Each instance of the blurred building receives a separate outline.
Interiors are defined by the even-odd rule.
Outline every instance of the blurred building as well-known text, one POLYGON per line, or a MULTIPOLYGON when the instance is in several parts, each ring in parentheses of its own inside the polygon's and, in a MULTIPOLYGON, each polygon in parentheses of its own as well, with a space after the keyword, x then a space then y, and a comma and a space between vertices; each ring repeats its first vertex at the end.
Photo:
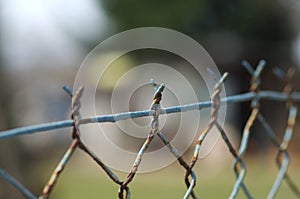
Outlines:
MULTIPOLYGON (((267 67, 262 76, 262 88, 281 91, 284 84, 276 79, 272 73, 272 68, 279 66, 285 71, 290 67, 300 67, 300 34, 299 17, 300 3, 294 0, 282 1, 229 1, 205 0, 186 3, 179 0, 158 2, 133 0, 129 2, 120 0, 58 1, 49 0, 41 1, 1 0, 1 36, 0 95, 0 130, 34 124, 61 120, 69 117, 70 105, 70 97, 60 89, 66 84, 72 87, 79 66, 91 49, 107 37, 128 29, 149 26, 155 26, 174 29, 194 38, 206 49, 222 72, 229 71, 229 76, 225 84, 227 96, 248 91, 250 77, 241 66, 241 59, 247 59, 254 67, 260 59, 267 59, 267 67)), ((69 129, 63 129, 50 134, 45 133, 4 140, 0 140, 0 165, 27 185, 36 193, 40 191, 42 184, 49 173, 42 177, 33 174, 36 167, 31 165, 43 165, 53 158, 57 161, 70 141, 69 129)), ((148 50, 141 52, 136 52, 131 55, 129 60, 123 60, 118 67, 108 74, 98 89, 97 98, 99 114, 110 113, 110 104, 112 89, 120 77, 135 66, 157 60, 161 63, 168 65, 181 72, 189 68, 183 61, 167 53, 148 50)), ((228 129, 232 129, 232 139, 239 137, 250 113, 249 103, 228 106, 227 123, 228 129)), ((263 102, 262 110, 280 138, 285 128, 287 114, 283 104, 267 102, 263 102), (275 109, 281 114, 274 114, 275 109)), ((131 139, 127 142, 122 139, 130 136, 124 134, 115 126, 108 126, 107 131, 113 131, 118 145, 135 152, 144 139, 131 139)), ((270 144, 261 133, 261 129, 257 124, 253 130, 253 136, 249 151, 255 154, 262 149, 268 150, 270 144)), ((141 98, 152 94, 148 87, 142 87, 135 95, 129 110, 147 109, 152 101, 141 98)), ((0 198, 16 198, 12 188, 0 178, 0 198)), ((137 74, 119 91, 125 94, 128 88, 134 85, 141 74, 137 74)), ((163 101, 164 106, 178 105, 173 93, 169 92, 167 96, 173 100, 163 101)), ((174 131, 174 124, 180 120, 174 116, 171 123, 164 129, 167 133, 174 131)), ((187 71, 186 76, 197 85, 197 78, 192 71, 187 71)), ((297 72, 294 85, 296 90, 300 88, 300 73, 297 72)), ((149 119, 133 120, 138 125, 147 126, 149 119)), ((189 94, 184 89, 181 94, 185 96, 184 103, 191 103, 189 94)), ((208 100, 208 95, 197 95, 198 100, 208 100)), ((207 123, 210 112, 206 110, 203 125, 207 123)), ((298 127, 294 138, 300 140, 298 127)), ((172 77, 166 75, 165 81, 172 81, 172 77)), ((295 143, 291 146, 299 151, 299 146, 295 143)), ((47 166, 54 168, 56 161, 47 166)), ((160 146, 157 142, 153 150, 160 146)))

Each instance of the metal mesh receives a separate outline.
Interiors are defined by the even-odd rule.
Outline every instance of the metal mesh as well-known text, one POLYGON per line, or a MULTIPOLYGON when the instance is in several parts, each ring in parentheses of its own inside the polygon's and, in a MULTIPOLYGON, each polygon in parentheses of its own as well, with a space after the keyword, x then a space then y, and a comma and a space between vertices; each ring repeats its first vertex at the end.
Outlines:
POLYGON ((284 179, 296 197, 300 198, 300 191, 287 172, 290 161, 290 157, 287 149, 292 137, 298 112, 297 103, 300 103, 300 93, 293 91, 292 80, 295 73, 295 69, 290 69, 285 73, 279 69, 275 69, 274 73, 286 84, 282 92, 264 90, 260 90, 261 80, 260 75, 265 66, 265 61, 261 61, 255 69, 251 67, 249 63, 243 61, 243 65, 252 77, 249 92, 221 99, 222 85, 227 76, 227 72, 217 81, 210 101, 173 107, 162 109, 160 103, 165 86, 156 84, 153 80, 151 83, 155 90, 153 101, 150 110, 123 113, 86 118, 80 118, 80 98, 83 92, 83 88, 79 88, 75 93, 68 87, 63 88, 72 97, 72 111, 70 120, 60 121, 46 124, 24 127, 0 132, 0 139, 39 132, 68 127, 72 127, 72 137, 73 141, 53 172, 42 193, 36 196, 9 174, 0 167, 0 176, 22 193, 25 198, 34 199, 40 198, 41 199, 49 198, 61 173, 71 157, 74 151, 78 148, 82 150, 92 158, 104 171, 111 180, 119 186, 118 197, 121 199, 126 198, 130 198, 130 192, 129 185, 134 179, 136 173, 143 158, 143 155, 155 136, 158 136, 176 158, 185 171, 184 183, 186 184, 187 190, 183 198, 186 199, 190 197, 196 199, 197 197, 194 191, 196 184, 196 174, 193 169, 198 159, 202 144, 212 127, 216 127, 234 159, 233 164, 233 169, 236 176, 236 180, 234 184, 229 198, 236 198, 238 191, 241 189, 247 198, 253 198, 244 181, 246 173, 246 165, 243 158, 246 153, 250 139, 251 129, 255 121, 261 123, 267 136, 271 141, 277 150, 276 161, 279 171, 271 189, 268 194, 268 198, 274 198, 284 179), (80 133, 79 126, 90 123, 114 122, 131 118, 152 116, 151 128, 147 138, 138 153, 130 171, 126 179, 122 180, 84 144, 80 137, 80 133), (203 132, 200 135, 194 147, 194 154, 190 161, 185 160, 177 151, 177 150, 169 141, 159 127, 159 115, 206 108, 211 108, 210 120, 203 132), (234 148, 225 131, 218 121, 218 113, 220 106, 225 103, 240 103, 238 102, 251 101, 251 112, 245 125, 239 149, 234 148), (284 102, 288 111, 288 116, 286 124, 286 128, 282 141, 277 138, 272 128, 260 110, 261 106, 260 101, 263 99, 284 102))

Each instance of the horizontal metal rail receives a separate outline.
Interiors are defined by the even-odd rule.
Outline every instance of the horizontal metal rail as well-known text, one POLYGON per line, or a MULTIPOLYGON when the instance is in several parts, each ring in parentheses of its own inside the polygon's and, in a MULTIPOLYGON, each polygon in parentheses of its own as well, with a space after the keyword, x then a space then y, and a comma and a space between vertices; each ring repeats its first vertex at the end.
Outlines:
POLYGON ((83 87, 79 88, 75 93, 68 87, 63 88, 69 94, 72 99, 72 106, 71 119, 7 130, 0 132, 0 139, 3 139, 23 135, 63 128, 72 127, 72 137, 73 141, 58 164, 44 188, 40 196, 36 196, 29 190, 4 170, 0 168, 0 176, 18 190, 26 199, 48 199, 61 173, 64 169, 75 150, 79 148, 92 158, 114 183, 118 184, 120 188, 118 194, 119 199, 130 199, 130 192, 129 185, 134 179, 146 150, 151 143, 154 137, 158 136, 176 158, 185 171, 185 176, 184 180, 187 190, 183 197, 185 199, 191 198, 198 199, 197 194, 194 189, 196 185, 196 173, 193 169, 198 161, 198 157, 203 142, 211 130, 214 125, 217 129, 234 159, 232 168, 234 171, 236 179, 229 198, 234 199, 237 197, 239 190, 243 191, 246 198, 251 199, 253 198, 244 180, 246 176, 246 164, 243 158, 246 153, 252 132, 252 128, 256 120, 260 122, 272 144, 277 149, 276 164, 279 170, 277 176, 267 197, 269 199, 273 199, 278 191, 284 179, 287 184, 296 197, 300 198, 300 191, 296 183, 292 180, 292 176, 288 174, 288 168, 290 161, 290 156, 288 150, 288 146, 292 139, 292 135, 295 129, 297 118, 300 99, 300 92, 293 92, 292 80, 295 74, 295 69, 291 68, 285 73, 279 69, 275 69, 275 74, 286 84, 282 92, 263 90, 260 89, 261 81, 261 73, 266 63, 263 59, 255 69, 247 62, 243 62, 243 65, 251 76, 250 87, 249 92, 221 98, 222 85, 228 73, 225 73, 218 81, 212 73, 212 76, 216 82, 210 101, 206 101, 183 105, 170 107, 163 109, 160 104, 164 88, 164 84, 159 85, 152 81, 151 83, 154 87, 155 92, 152 105, 150 110, 95 116, 81 119, 80 114, 80 110, 81 104, 80 99, 83 93, 83 87), (79 125, 94 123, 98 123, 115 122, 132 118, 146 117, 147 116, 152 116, 151 129, 144 143, 137 154, 130 171, 127 176, 123 181, 98 157, 88 148, 80 138, 79 125), (210 120, 205 128, 200 134, 195 145, 193 156, 189 162, 179 155, 178 151, 166 137, 159 127, 159 114, 169 114, 210 108, 210 120), (239 150, 234 148, 227 134, 218 121, 218 114, 221 105, 228 104, 241 103, 244 102, 249 102, 251 112, 245 125, 243 130, 239 150), (285 124, 286 128, 282 139, 278 139, 270 124, 268 123, 260 109, 262 100, 269 100, 282 102, 285 106, 289 114, 285 124))
MULTIPOLYGON (((293 100, 293 102, 300 102, 300 92, 294 92, 289 95, 281 92, 272 91, 264 90, 266 91, 253 92, 249 92, 241 94, 226 97, 221 99, 221 103, 224 104, 239 103, 253 100, 254 98, 277 101, 284 102, 288 100, 293 100)), ((74 120, 65 120, 61 121, 29 126, 6 130, 0 132, 0 139, 3 139, 16 136, 41 132, 70 127, 74 125, 74 120)), ((153 110, 142 110, 144 111, 128 112, 109 115, 102 115, 89 118, 84 118, 80 120, 80 124, 114 122, 131 118, 136 118, 148 116, 153 116, 154 112, 153 110)), ((211 101, 206 101, 202 102, 194 103, 180 106, 175 106, 166 108, 162 108, 160 114, 168 114, 188 111, 193 110, 197 110, 211 107, 212 103, 211 101)))

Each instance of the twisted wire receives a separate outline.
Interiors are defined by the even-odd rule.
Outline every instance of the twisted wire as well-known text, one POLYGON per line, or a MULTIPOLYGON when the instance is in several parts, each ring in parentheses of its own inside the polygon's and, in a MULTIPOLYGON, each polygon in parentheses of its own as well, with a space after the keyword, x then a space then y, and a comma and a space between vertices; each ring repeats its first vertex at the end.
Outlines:
POLYGON ((263 127, 267 135, 277 149, 276 161, 279 171, 276 179, 268 195, 268 199, 274 198, 284 179, 292 191, 300 199, 300 193, 299 189, 288 173, 288 168, 290 161, 288 149, 295 128, 298 111, 297 102, 300 102, 300 93, 293 91, 292 79, 295 73, 295 69, 290 69, 285 73, 279 69, 275 69, 274 73, 284 81, 285 85, 282 92, 266 91, 260 91, 261 80, 260 76, 265 66, 265 61, 261 60, 255 70, 248 62, 243 61, 243 65, 247 71, 251 74, 251 78, 249 92, 242 94, 221 99, 222 85, 227 76, 226 72, 216 84, 210 101, 173 107, 162 109, 160 103, 162 99, 162 93, 165 87, 163 84, 159 85, 152 80, 151 83, 154 87, 155 91, 152 104, 150 110, 127 113, 122 113, 114 115, 100 116, 82 119, 80 116, 80 109, 81 105, 80 100, 83 94, 83 87, 79 88, 75 93, 68 87, 63 88, 72 98, 71 120, 62 121, 61 123, 54 123, 50 125, 43 125, 32 127, 27 127, 5 131, 0 133, 0 139, 30 133, 64 127, 73 126, 72 131, 72 137, 73 141, 53 172, 39 197, 36 196, 4 170, 0 168, 0 176, 22 193, 25 198, 36 199, 47 199, 51 195, 56 183, 76 148, 79 148, 91 157, 104 171, 112 181, 120 186, 118 193, 119 199, 129 199, 131 195, 129 185, 133 180, 142 161, 143 156, 156 134, 164 144, 176 158, 179 163, 185 170, 185 175, 184 179, 187 189, 182 199, 187 199, 190 197, 197 199, 194 189, 196 185, 196 174, 193 170, 198 158, 203 142, 211 130, 214 125, 219 132, 229 151, 234 158, 233 167, 236 176, 236 180, 229 198, 235 199, 241 188, 247 198, 253 198, 246 186, 244 182, 246 171, 246 165, 243 158, 246 153, 252 126, 257 119, 263 127), (129 173, 124 181, 120 180, 117 175, 90 150, 82 141, 80 137, 80 125, 89 123, 102 122, 114 122, 121 120, 145 116, 152 116, 151 129, 144 143, 140 149, 129 173), (167 114, 205 108, 211 107, 210 120, 206 127, 197 140, 193 155, 189 164, 187 163, 172 144, 159 129, 159 118, 160 114, 167 114), (218 121, 218 114, 220 107, 223 103, 235 103, 251 100, 251 112, 244 128, 239 150, 234 148, 224 129, 218 121), (282 141, 277 138, 272 128, 263 115, 260 110, 260 100, 267 99, 285 102, 288 114, 286 127, 282 141))
MULTIPOLYGON (((193 189, 195 185, 196 180, 196 176, 194 172, 194 171, 191 170, 187 162, 179 155, 178 151, 170 142, 160 130, 157 135, 168 148, 170 151, 176 158, 179 163, 185 170, 190 172, 192 177, 192 181, 190 182, 188 178, 185 178, 185 183, 188 189, 183 198, 188 198, 190 194, 191 195, 193 199, 198 199, 193 189)), ((153 79, 151 79, 150 82, 153 86, 155 91, 159 90, 159 88, 158 84, 155 83, 153 79)))
MULTIPOLYGON (((270 138, 272 142, 278 149, 276 157, 276 163, 279 169, 279 172, 275 181, 268 195, 268 199, 274 198, 283 180, 285 179, 288 185, 295 195, 300 198, 300 192, 299 190, 287 172, 290 161, 289 153, 287 149, 293 133, 296 122, 296 118, 298 111, 298 107, 294 104, 292 99, 288 99, 286 103, 286 107, 288 110, 288 116, 286 128, 282 142, 280 144, 279 142, 270 126, 266 121, 262 114, 259 115, 259 119, 267 131, 270 138)), ((283 90, 289 97, 293 89, 292 80, 294 76, 295 72, 295 68, 289 68, 286 74, 282 71, 283 70, 276 68, 275 73, 281 80, 285 81, 286 84, 283 90)))
MULTIPOLYGON (((256 119, 259 112, 260 104, 259 102, 260 98, 256 97, 251 101, 251 109, 252 109, 249 117, 245 125, 243 132, 241 144, 238 153, 239 160, 243 157, 246 152, 248 145, 249 140, 250 130, 254 123, 256 119)), ((235 159, 233 163, 235 174, 236 174, 237 180, 231 193, 230 198, 235 198, 240 188, 242 188, 247 198, 251 199, 252 198, 253 198, 245 185, 243 181, 245 177, 246 171, 246 167, 245 165, 241 165, 241 162, 236 159, 235 159)), ((260 88, 261 81, 260 77, 261 73, 265 66, 266 62, 263 60, 261 60, 258 65, 256 69, 254 70, 248 62, 244 61, 242 63, 244 67, 252 76, 250 83, 250 91, 256 93, 256 94, 259 92, 260 88)))
MULTIPOLYGON (((153 118, 151 124, 151 130, 148 135, 146 140, 142 146, 138 153, 135 161, 132 167, 130 172, 127 177, 126 181, 124 181, 120 187, 119 191, 119 195, 118 193, 120 199, 123 199, 123 193, 128 184, 132 181, 135 175, 142 160, 143 155, 151 143, 155 135, 159 133, 159 121, 160 107, 160 102, 162 98, 162 93, 165 87, 163 83, 161 86, 159 86, 154 94, 153 101, 151 108, 154 112, 153 118)), ((127 199, 130 197, 126 196, 125 198, 127 199)))
MULTIPOLYGON (((218 112, 220 107, 221 101, 220 94, 222 90, 223 82, 227 76, 228 74, 229 73, 224 73, 224 74, 220 79, 215 86, 212 96, 212 108, 211 113, 210 120, 207 126, 203 132, 200 135, 198 139, 195 147, 193 156, 190 162, 189 167, 186 171, 185 178, 186 185, 190 184, 186 193, 183 199, 187 199, 191 194, 196 184, 196 177, 193 177, 194 174, 193 174, 192 170, 198 159, 198 156, 200 152, 202 143, 208 134, 211 129, 215 124, 217 122, 218 112), (191 176, 192 178, 192 183, 190 183, 188 177, 191 176)), ((191 197, 195 198, 194 193, 191 197)))

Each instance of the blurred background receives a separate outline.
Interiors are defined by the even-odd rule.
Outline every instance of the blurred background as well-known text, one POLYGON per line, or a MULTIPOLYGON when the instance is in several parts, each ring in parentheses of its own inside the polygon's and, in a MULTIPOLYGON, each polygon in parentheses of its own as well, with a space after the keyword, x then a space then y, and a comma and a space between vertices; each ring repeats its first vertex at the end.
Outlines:
MULTIPOLYGON (((16 0, 1 0, 1 10, 0 14, 1 24, 0 35, 1 39, 0 86, 0 130, 4 130, 29 125, 61 120, 69 118, 70 100, 67 94, 60 89, 64 84, 72 86, 79 66, 88 53, 99 43, 110 36, 128 29, 150 26, 174 29, 191 37, 200 43, 212 57, 221 72, 229 72, 229 77, 225 84, 227 96, 248 91, 250 77, 241 66, 241 61, 246 58, 254 67, 261 58, 267 60, 267 66, 262 75, 262 88, 282 91, 284 84, 272 74, 272 68, 279 67, 285 71, 290 67, 297 68, 294 84, 296 91, 300 86, 299 72, 300 62, 300 2, 296 0, 265 0, 241 1, 193 0, 186 2, 175 0, 171 1, 109 0, 59 0, 28 1, 16 0)), ((71 141, 69 129, 64 129, 50 133, 44 133, 0 140, 0 166, 18 179, 36 194, 40 193, 56 164, 71 141)), ((117 187, 105 177, 100 169, 82 153, 76 153, 67 168, 63 178, 57 185, 53 198, 81 198, 80 193, 90 198, 108 193, 107 198, 116 197, 117 187), (101 177, 95 177, 95 173, 101 177)), ((255 168, 248 175, 249 181, 263 175, 267 176, 260 186, 251 185, 260 198, 264 197, 276 176, 274 148, 260 129, 259 125, 255 125, 248 152, 249 162, 255 168), (264 172, 270 166, 272 173, 264 172)), ((206 182, 199 182, 197 192, 203 192, 205 198, 216 197, 215 186, 225 199, 230 192, 235 178, 230 172, 231 156, 221 156, 222 146, 219 152, 215 151, 208 157, 210 164, 203 160, 203 164, 197 167, 199 174, 206 182), (226 175, 223 170, 204 175, 199 172, 216 164, 221 157, 226 175)), ((165 195, 167 199, 183 195, 185 188, 182 181, 173 182, 174 176, 181 179, 184 173, 177 164, 153 174, 143 174, 132 186, 133 196, 146 198, 154 195, 150 188, 147 195, 144 189, 150 184, 154 188, 160 187, 162 194, 168 190, 178 190, 179 194, 165 195), (165 189, 155 183, 158 177, 170 187, 165 189)), ((184 71, 184 67, 174 63, 174 55, 154 50, 145 50, 131 55, 103 79, 103 87, 99 88, 99 96, 108 99, 114 84, 122 73, 135 65, 155 60, 184 71)), ((244 125, 250 113, 250 102, 228 106, 227 126, 233 132, 231 136, 233 140, 239 140, 244 125)), ((262 110, 281 139, 285 128, 287 113, 284 104, 267 101, 262 110)), ((291 145, 292 169, 299 166, 299 148, 300 133, 297 127, 291 145)), ((15 190, 2 179, 0 179, 0 198, 23 198, 15 190)), ((296 175, 298 186, 300 181, 299 172, 292 170, 292 175, 296 175)), ((143 107, 131 107, 138 110, 143 107)), ((282 195, 286 194, 283 190, 282 195)))

